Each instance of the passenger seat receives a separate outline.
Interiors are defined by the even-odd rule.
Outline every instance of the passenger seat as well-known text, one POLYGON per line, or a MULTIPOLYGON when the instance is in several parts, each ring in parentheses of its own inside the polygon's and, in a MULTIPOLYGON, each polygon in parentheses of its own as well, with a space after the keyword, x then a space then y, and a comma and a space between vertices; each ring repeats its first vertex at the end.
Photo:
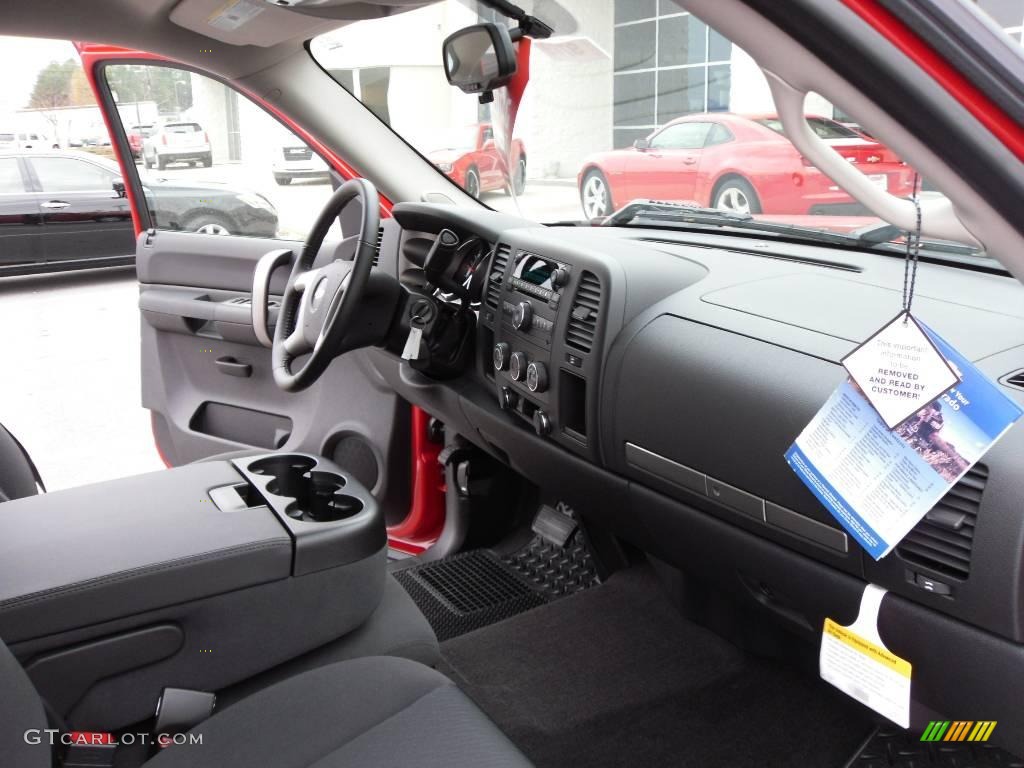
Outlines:
MULTIPOLYGON (((192 731, 202 743, 172 745, 146 763, 146 768, 251 768, 258 765, 277 768, 374 768, 386 766, 416 766, 420 768, 523 768, 532 765, 501 732, 447 677, 415 661, 390 657, 372 657, 341 662, 298 675, 253 695, 210 718, 192 731)), ((26 743, 27 730, 48 728, 41 702, 28 678, 6 646, 0 645, 0 765, 22 768, 50 768, 52 755, 48 746, 26 743)))

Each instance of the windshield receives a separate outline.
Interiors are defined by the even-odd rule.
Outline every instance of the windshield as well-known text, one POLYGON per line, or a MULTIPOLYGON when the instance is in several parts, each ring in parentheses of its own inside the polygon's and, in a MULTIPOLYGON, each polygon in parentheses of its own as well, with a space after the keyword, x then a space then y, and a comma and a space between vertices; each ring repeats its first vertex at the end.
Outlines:
MULTIPOLYGON (((599 5, 568 0, 518 3, 550 24, 556 32, 550 39, 532 41, 528 84, 517 113, 506 157, 500 135, 495 143, 480 140, 480 129, 501 125, 502 88, 488 104, 447 84, 442 65, 442 41, 456 30, 482 21, 509 22, 488 9, 456 0, 448 0, 390 17, 357 22, 314 38, 309 49, 319 64, 445 175, 487 206, 545 223, 577 222, 607 217, 635 200, 654 200, 723 211, 800 229, 801 238, 816 230, 830 235, 883 230, 881 221, 806 158, 787 140, 764 74, 745 51, 671 0, 613 0, 599 5)), ((897 197, 941 198, 942 192, 851 116, 818 94, 808 95, 805 118, 814 133, 878 187, 897 197)), ((849 237, 859 248, 881 245, 849 237)), ((651 225, 635 218, 624 226, 651 225)), ((904 234, 896 230, 891 239, 898 242, 904 234)), ((823 236, 822 242, 847 242, 823 236)))

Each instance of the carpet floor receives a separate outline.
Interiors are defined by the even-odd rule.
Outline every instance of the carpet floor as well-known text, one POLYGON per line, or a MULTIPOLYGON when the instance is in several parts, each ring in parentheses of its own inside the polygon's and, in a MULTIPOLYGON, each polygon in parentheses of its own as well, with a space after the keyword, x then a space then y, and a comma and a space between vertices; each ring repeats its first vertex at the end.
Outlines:
POLYGON ((651 570, 635 567, 612 577, 604 584, 442 643, 443 669, 540 768, 574 766, 593 768, 628 766, 691 768, 842 768, 872 727, 864 709, 822 681, 798 674, 788 667, 754 658, 713 633, 683 619, 662 592, 651 570))

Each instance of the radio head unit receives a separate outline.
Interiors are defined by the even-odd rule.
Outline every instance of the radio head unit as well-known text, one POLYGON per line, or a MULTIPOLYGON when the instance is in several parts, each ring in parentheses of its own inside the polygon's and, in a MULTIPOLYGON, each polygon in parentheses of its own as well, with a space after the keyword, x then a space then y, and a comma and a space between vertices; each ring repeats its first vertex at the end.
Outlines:
POLYGON ((567 265, 527 252, 521 251, 518 256, 511 278, 511 287, 515 290, 548 301, 552 295, 564 286, 568 282, 569 274, 569 269, 567 265))

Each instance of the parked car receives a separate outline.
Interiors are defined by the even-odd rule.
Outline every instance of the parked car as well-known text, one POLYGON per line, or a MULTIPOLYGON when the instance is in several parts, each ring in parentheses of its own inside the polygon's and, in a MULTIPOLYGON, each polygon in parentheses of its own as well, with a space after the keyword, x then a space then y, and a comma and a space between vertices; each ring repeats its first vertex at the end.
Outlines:
MULTIPOLYGON (((464 127, 448 136, 439 143, 446 145, 428 153, 428 159, 452 180, 464 188, 470 195, 477 197, 483 192, 507 189, 508 185, 501 158, 495 144, 492 127, 488 122, 464 127)), ((526 179, 526 150, 521 140, 513 138, 511 163, 512 169, 512 185, 517 195, 524 193, 526 179)))
POLYGON ((168 164, 177 162, 200 163, 205 167, 212 166, 212 149, 207 132, 197 122, 172 122, 156 127, 149 137, 144 137, 142 147, 142 158, 146 168, 158 167, 162 171, 168 164))
POLYGON ((134 125, 127 131, 127 138, 133 157, 141 160, 144 140, 154 133, 155 128, 152 124, 144 124, 140 125, 134 125))
POLYGON ((43 149, 59 149, 59 144, 42 133, 31 131, 13 131, 9 132, 0 132, 0 150, 20 149, 24 150, 43 149))
POLYGON ((297 139, 293 139, 282 144, 274 157, 272 164, 273 177, 278 185, 289 185, 293 179, 317 179, 325 181, 329 181, 331 177, 329 168, 320 156, 313 152, 309 146, 297 139))
MULTIPOLYGON (((21 151, 0 153, 0 274, 24 273, 133 263, 135 248, 135 231, 118 164, 85 152, 21 151)), ((221 183, 182 183, 176 180, 144 178, 144 193, 156 226, 207 234, 273 237, 277 234, 277 214, 271 203, 259 194, 229 188, 221 183)))
MULTIPOLYGON (((676 118, 631 147, 587 156, 577 177, 584 214, 590 218, 605 216, 628 201, 639 198, 689 202, 739 213, 856 215, 864 212, 861 206, 803 157, 783 134, 777 115, 741 115, 726 113, 705 113, 676 118)), ((911 195, 914 172, 887 147, 828 118, 807 116, 813 131, 878 185, 898 196, 911 195)))

